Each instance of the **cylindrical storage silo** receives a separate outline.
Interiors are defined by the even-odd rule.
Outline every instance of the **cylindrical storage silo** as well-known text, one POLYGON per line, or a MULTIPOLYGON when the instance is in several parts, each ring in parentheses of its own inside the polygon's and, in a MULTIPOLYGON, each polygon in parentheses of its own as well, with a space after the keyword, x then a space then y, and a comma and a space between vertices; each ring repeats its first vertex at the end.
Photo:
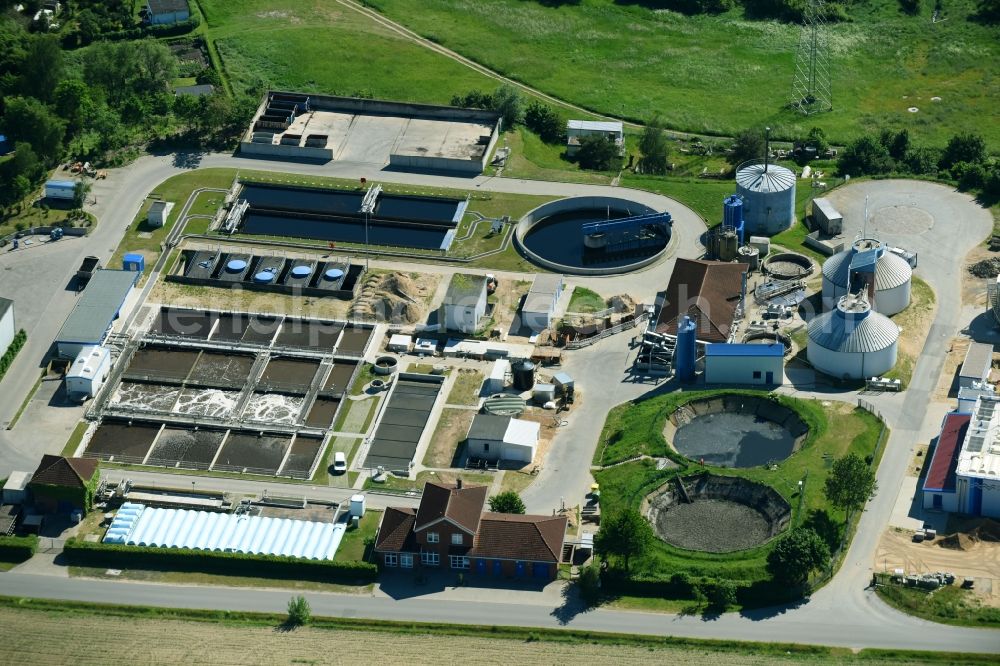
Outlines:
POLYGON ((736 176, 737 193, 742 200, 743 217, 746 233, 772 235, 789 228, 794 220, 796 177, 789 169, 760 160, 752 160, 739 165, 736 176))
POLYGON ((695 374, 696 348, 696 324, 690 317, 684 316, 679 323, 675 350, 673 356, 673 363, 676 377, 683 382, 693 381, 695 374))
POLYGON ((749 265, 749 270, 756 271, 759 269, 759 263, 760 251, 755 247, 747 245, 746 246, 740 247, 738 252, 740 261, 749 265))
POLYGON ((899 330, 885 315, 873 311, 866 299, 859 295, 847 295, 839 300, 835 309, 819 315, 809 321, 807 355, 808 361, 816 369, 833 377, 844 379, 864 379, 883 375, 894 366, 897 358, 899 330))
POLYGON ((720 234, 720 244, 718 256, 719 260, 727 262, 735 260, 737 255, 739 246, 738 237, 735 231, 725 231, 720 234))
POLYGON ((527 360, 514 364, 512 369, 513 379, 513 383, 516 389, 523 391, 531 390, 534 385, 535 366, 533 362, 527 360))
POLYGON ((840 297, 848 294, 852 289, 852 264, 857 264, 856 257, 866 252, 874 252, 876 257, 874 275, 874 301, 872 305, 875 311, 888 316, 898 313, 909 305, 911 297, 912 268, 905 259, 889 251, 884 243, 874 239, 859 239, 849 248, 832 256, 823 263, 822 270, 822 300, 825 308, 833 308, 840 297))
POLYGON ((743 202, 739 196, 734 194, 725 198, 723 202, 723 225, 736 230, 741 245, 745 242, 744 235, 743 202))

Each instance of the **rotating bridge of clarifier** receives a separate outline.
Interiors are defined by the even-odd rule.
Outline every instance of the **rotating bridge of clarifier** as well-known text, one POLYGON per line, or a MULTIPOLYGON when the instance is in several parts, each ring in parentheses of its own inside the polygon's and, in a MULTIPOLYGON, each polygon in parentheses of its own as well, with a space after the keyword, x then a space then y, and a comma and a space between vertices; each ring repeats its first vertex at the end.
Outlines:
POLYGON ((582 225, 581 230, 584 236, 584 243, 587 248, 603 250, 607 252, 622 252, 642 246, 652 238, 665 236, 672 222, 672 216, 667 212, 637 215, 619 219, 589 222, 582 225))

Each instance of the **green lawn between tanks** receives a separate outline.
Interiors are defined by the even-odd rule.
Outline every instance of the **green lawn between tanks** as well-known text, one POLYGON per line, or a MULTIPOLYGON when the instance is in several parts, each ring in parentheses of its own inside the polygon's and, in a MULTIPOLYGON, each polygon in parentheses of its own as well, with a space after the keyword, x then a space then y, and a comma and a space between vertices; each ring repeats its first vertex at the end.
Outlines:
POLYGON ((606 302, 604 298, 592 290, 585 287, 576 286, 573 291, 566 311, 576 313, 589 313, 601 311, 606 308, 606 302))
MULTIPOLYGON (((504 626, 468 625, 328 617, 313 615, 308 630, 370 632, 391 635, 461 636, 528 642, 636 646, 648 647, 651 659, 658 659, 655 649, 688 650, 692 656, 716 655, 719 661, 750 658, 767 659, 784 662, 807 661, 812 664, 842 664, 857 660, 872 664, 926 663, 993 664, 996 655, 873 649, 854 650, 789 643, 765 643, 597 632, 568 629, 550 629, 504 626)), ((222 627, 281 627, 287 618, 284 614, 135 606, 9 597, 0 597, 0 606, 5 610, 36 614, 37 622, 57 625, 61 617, 105 618, 131 621, 150 619, 218 624, 222 627)), ((98 642, 104 640, 105 632, 96 632, 80 640, 94 640, 94 651, 101 649, 98 642)), ((678 661, 684 662, 684 652, 678 654, 678 661)))
MULTIPOLYGON (((905 16, 892 0, 850 6, 852 21, 829 26, 834 111, 805 118, 787 109, 794 66, 794 53, 801 29, 797 24, 744 20, 741 7, 719 15, 692 16, 611 0, 586 0, 570 3, 530 3, 517 0, 365 0, 367 4, 421 34, 487 66, 565 100, 608 114, 646 120, 659 112, 671 128, 730 135, 750 125, 770 123, 778 136, 804 135, 812 125, 821 126, 834 141, 843 142, 862 131, 882 126, 905 127, 921 142, 943 143, 949 135, 966 129, 969 116, 987 118, 998 101, 998 86, 984 94, 985 86, 996 81, 990 66, 1000 55, 994 29, 970 20, 974 0, 956 0, 945 7, 946 22, 931 23, 932 4, 926 3, 918 16, 905 16), (911 105, 921 109, 917 114, 906 112, 911 105)), ((980 128, 994 144, 1000 137, 1000 126, 980 128)))
MULTIPOLYGON (((836 525, 843 526, 845 515, 828 505, 824 497, 823 487, 828 468, 834 459, 851 452, 865 457, 873 453, 881 428, 876 418, 865 412, 840 403, 825 405, 818 401, 794 399, 778 396, 781 403, 794 408, 811 427, 811 432, 798 452, 779 464, 774 471, 761 467, 742 469, 709 468, 716 474, 739 476, 771 486, 793 506, 793 523, 798 524, 807 519, 812 511, 825 509, 836 525), (802 498, 798 496, 797 483, 806 478, 802 498), (837 428, 828 427, 835 419, 837 428)), ((757 548, 732 553, 716 554, 683 550, 657 540, 650 552, 633 563, 633 577, 659 579, 681 572, 694 576, 721 577, 752 584, 766 580, 765 562, 773 542, 757 548)), ((626 459, 625 450, 663 456, 669 452, 662 430, 667 415, 683 402, 720 393, 716 391, 696 391, 682 394, 664 394, 639 402, 616 407, 609 416, 601 442, 612 432, 621 428, 625 434, 610 459, 626 459)), ((671 456, 683 462, 681 470, 656 470, 653 461, 640 461, 606 469, 594 474, 600 484, 602 511, 610 511, 627 506, 639 506, 644 497, 678 473, 699 471, 703 468, 670 452, 671 456)), ((760 392, 738 391, 746 395, 767 395, 760 392)))

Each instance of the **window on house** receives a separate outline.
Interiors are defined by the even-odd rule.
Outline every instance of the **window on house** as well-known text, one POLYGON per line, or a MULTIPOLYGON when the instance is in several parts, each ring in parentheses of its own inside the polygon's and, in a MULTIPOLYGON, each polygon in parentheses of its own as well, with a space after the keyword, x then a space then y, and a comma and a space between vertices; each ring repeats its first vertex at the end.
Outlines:
POLYGON ((762 375, 761 371, 754 371, 753 374, 753 379, 759 379, 763 376, 762 375))
POLYGON ((421 551, 421 564, 429 566, 437 566, 439 563, 439 557, 438 553, 431 551, 421 551))
POLYGON ((490 445, 487 441, 485 444, 484 442, 484 452, 489 452, 490 445))
POLYGON ((460 533, 455 533, 451 535, 451 545, 463 545, 463 535, 460 533))
POLYGON ((426 536, 427 543, 439 543, 439 534, 435 532, 428 532, 426 536))
POLYGON ((468 557, 460 556, 456 556, 452 555, 450 558, 450 565, 452 569, 469 569, 470 565, 470 561, 468 557))
POLYGON ((398 562, 396 553, 384 553, 384 562, 385 566, 390 567, 396 567, 398 562))
POLYGON ((399 562, 401 568, 413 568, 414 564, 414 559, 412 554, 408 553, 403 553, 405 554, 400 554, 399 562))

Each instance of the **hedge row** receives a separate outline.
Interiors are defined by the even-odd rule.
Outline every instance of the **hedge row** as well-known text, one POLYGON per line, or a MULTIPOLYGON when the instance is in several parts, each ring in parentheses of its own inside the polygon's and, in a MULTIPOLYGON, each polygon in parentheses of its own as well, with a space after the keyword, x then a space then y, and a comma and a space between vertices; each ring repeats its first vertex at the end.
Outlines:
POLYGON ((100 36, 101 39, 111 40, 134 39, 138 39, 148 35, 156 37, 163 37, 181 35, 189 32, 200 26, 200 19, 196 16, 192 16, 188 20, 168 25, 149 25, 118 31, 105 33, 100 36))
POLYGON ((0 359, 0 378, 2 378, 13 362, 18 353, 27 341, 27 333, 21 328, 15 335, 11 343, 6 351, 0 359))
POLYGON ((38 537, 34 535, 20 537, 0 537, 0 561, 20 563, 31 558, 36 552, 38 545, 38 537))
POLYGON ((239 576, 259 577, 359 585, 374 582, 378 568, 372 563, 355 561, 345 562, 322 560, 312 560, 283 556, 206 551, 190 549, 149 547, 87 542, 72 538, 65 543, 64 556, 70 564, 104 568, 169 570, 239 576))

